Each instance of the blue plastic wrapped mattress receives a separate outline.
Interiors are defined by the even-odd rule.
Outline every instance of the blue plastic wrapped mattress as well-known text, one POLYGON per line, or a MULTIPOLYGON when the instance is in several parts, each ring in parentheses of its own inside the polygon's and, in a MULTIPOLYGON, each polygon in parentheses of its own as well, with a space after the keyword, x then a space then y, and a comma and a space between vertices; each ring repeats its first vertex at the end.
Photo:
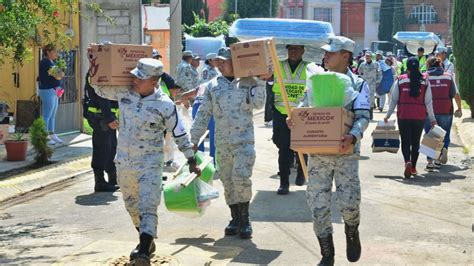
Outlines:
POLYGON ((318 61, 322 56, 322 51, 320 47, 327 43, 329 37, 334 36, 334 32, 331 24, 327 22, 305 20, 287 19, 248 18, 247 18, 236 20, 231 26, 229 30, 229 36, 237 38, 242 41, 267 37, 272 37, 276 40, 278 56, 282 58, 286 57, 286 51, 285 47, 289 44, 305 46, 305 53, 304 58, 309 61, 318 61))
POLYGON ((401 32, 398 32, 392 37, 396 40, 406 45, 408 52, 416 56, 418 47, 423 47, 425 51, 425 55, 432 53, 436 47, 444 47, 444 43, 440 40, 438 36, 432 32, 414 32, 405 31, 401 32))
POLYGON ((195 37, 185 34, 185 50, 189 50, 193 52, 194 55, 198 55, 202 60, 205 60, 206 55, 210 53, 217 53, 220 48, 225 47, 225 39, 223 35, 215 37, 195 37))

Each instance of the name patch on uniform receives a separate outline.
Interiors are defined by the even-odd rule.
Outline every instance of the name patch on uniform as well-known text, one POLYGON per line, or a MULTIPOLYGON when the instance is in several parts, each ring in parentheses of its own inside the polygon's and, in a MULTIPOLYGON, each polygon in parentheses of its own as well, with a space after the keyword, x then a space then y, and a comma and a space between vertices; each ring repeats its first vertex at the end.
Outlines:
POLYGON ((120 101, 122 102, 120 103, 127 104, 131 104, 132 101, 130 99, 126 98, 122 98, 120 101))

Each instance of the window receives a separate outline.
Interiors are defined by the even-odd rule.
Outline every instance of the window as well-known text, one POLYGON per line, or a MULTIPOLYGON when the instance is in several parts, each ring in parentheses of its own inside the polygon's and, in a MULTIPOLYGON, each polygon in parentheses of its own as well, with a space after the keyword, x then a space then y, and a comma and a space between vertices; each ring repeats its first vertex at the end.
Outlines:
POLYGON ((373 18, 373 22, 375 23, 379 23, 380 21, 380 7, 373 7, 372 10, 373 18))
POLYGON ((314 20, 329 22, 331 23, 332 21, 332 8, 314 8, 313 17, 314 20))
POLYGON ((422 4, 412 8, 408 18, 411 21, 416 22, 419 24, 432 24, 437 23, 438 19, 438 15, 436 11, 432 5, 428 5, 422 4))
POLYGON ((297 7, 293 8, 287 8, 286 14, 286 18, 299 19, 301 19, 303 17, 302 12, 302 8, 298 8, 297 7))

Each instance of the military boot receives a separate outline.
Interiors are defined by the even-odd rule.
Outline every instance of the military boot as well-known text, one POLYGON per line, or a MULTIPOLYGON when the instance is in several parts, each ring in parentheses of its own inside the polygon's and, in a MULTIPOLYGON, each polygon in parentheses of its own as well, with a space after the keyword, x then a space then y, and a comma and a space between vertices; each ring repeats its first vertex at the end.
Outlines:
POLYGON ((239 203, 240 207, 240 218, 241 222, 240 233, 240 238, 244 239, 248 239, 251 238, 253 230, 249 219, 249 202, 244 202, 246 203, 239 203))
POLYGON ((321 261, 318 264, 318 266, 333 266, 334 264, 334 256, 335 254, 334 249, 334 245, 333 241, 332 234, 329 234, 326 238, 318 237, 318 240, 322 257, 321 261))
POLYGON ((140 236, 140 242, 138 252, 135 257, 133 261, 131 260, 132 264, 136 266, 150 266, 150 264, 151 246, 153 242, 153 238, 151 235, 144 233, 143 232, 140 236))
MULTIPOLYGON (((130 261, 134 261, 137 258, 140 247, 140 243, 135 247, 136 248, 132 250, 130 254, 130 261)), ((156 249, 156 247, 154 241, 152 241, 150 247, 150 255, 154 253, 156 249)), ((135 227, 139 234, 140 234, 140 229, 137 227, 135 227)))
POLYGON ((281 195, 285 195, 289 193, 289 176, 287 175, 281 175, 280 173, 280 186, 277 191, 277 194, 281 195))
POLYGON ((115 192, 117 189, 118 188, 114 185, 110 184, 105 181, 104 174, 103 172, 94 171, 94 178, 95 182, 94 191, 97 192, 115 192))
POLYGON ((358 225, 351 226, 346 223, 345 225, 346 243, 346 256, 349 262, 354 262, 358 261, 361 255, 361 245, 359 237, 358 225))
POLYGON ((230 211, 231 209, 231 215, 232 219, 229 224, 225 229, 225 235, 235 235, 239 233, 240 227, 240 222, 241 224, 240 217, 240 211, 239 204, 231 204, 233 205, 229 205, 230 211))

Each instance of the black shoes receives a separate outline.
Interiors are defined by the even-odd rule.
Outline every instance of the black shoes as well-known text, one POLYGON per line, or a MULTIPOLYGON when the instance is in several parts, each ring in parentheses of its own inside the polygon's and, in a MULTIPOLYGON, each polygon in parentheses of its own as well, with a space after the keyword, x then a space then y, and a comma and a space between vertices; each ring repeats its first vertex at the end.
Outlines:
POLYGON ((251 238, 253 232, 251 224, 249 218, 249 202, 241 203, 230 205, 232 219, 229 224, 225 229, 225 235, 235 235, 239 234, 240 238, 247 239, 251 238))
POLYGON ((249 202, 244 202, 246 203, 239 203, 240 207, 240 217, 241 221, 240 234, 240 238, 243 239, 250 239, 252 235, 253 232, 251 224, 249 218, 249 202))
POLYGON ((299 186, 303 186, 305 183, 305 178, 303 172, 298 171, 295 181, 295 185, 299 186))
POLYGON ((358 225, 352 226, 345 224, 346 244, 346 256, 349 262, 354 262, 358 261, 361 255, 361 245, 359 237, 358 225))
POLYGON ((151 254, 155 251, 156 247, 154 243, 153 238, 151 235, 144 233, 143 232, 140 236, 140 242, 135 249, 131 251, 130 257, 130 261, 132 265, 139 266, 149 266, 150 264, 150 258, 151 254))
POLYGON ((108 183, 105 181, 104 174, 103 172, 95 172, 94 175, 95 184, 94 189, 95 192, 115 192, 119 187, 113 184, 108 183))
POLYGON ((318 266, 333 266, 334 264, 334 257, 335 253, 334 249, 334 245, 333 241, 332 234, 329 234, 326 238, 318 237, 318 240, 322 257, 321 261, 318 264, 318 266))
POLYGON ((231 211, 231 215, 232 219, 229 224, 225 229, 225 235, 236 235, 239 233, 240 227, 240 209, 239 204, 232 204, 234 205, 229 205, 229 207, 231 211))

